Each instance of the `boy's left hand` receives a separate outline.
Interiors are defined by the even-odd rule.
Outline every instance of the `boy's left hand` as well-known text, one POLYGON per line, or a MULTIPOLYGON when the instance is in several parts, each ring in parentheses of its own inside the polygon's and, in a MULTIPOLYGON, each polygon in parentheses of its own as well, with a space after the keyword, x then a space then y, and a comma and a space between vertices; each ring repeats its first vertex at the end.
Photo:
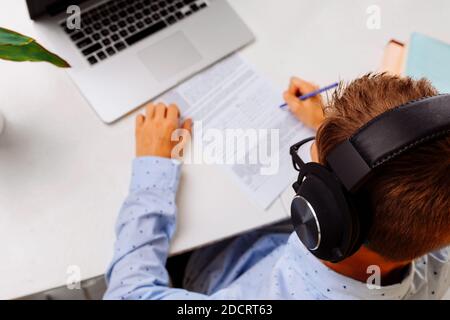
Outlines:
POLYGON ((314 129, 318 129, 324 120, 324 116, 323 109, 324 105, 320 95, 310 98, 302 102, 298 97, 302 95, 307 94, 316 90, 320 88, 319 87, 311 83, 297 77, 293 77, 290 82, 288 90, 284 92, 284 99, 290 110, 297 118, 308 126, 314 129))
MULTIPOLYGON (((180 141, 172 141, 172 135, 176 129, 186 129, 190 134, 192 129, 192 119, 187 119, 180 127, 180 113, 178 108, 176 105, 172 104, 167 107, 165 104, 161 103, 157 104, 149 103, 146 107, 146 115, 139 114, 136 118, 136 153, 137 157, 152 156, 171 158, 173 149, 180 141)), ((185 143, 186 141, 181 142, 185 143)))

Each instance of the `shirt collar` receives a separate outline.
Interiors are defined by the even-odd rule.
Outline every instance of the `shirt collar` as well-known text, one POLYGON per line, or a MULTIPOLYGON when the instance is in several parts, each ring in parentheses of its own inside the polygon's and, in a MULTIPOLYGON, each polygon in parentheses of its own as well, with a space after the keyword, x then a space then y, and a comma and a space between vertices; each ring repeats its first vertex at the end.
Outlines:
POLYGON ((295 264, 299 272, 306 281, 323 295, 331 299, 367 299, 371 300, 378 299, 401 299, 406 296, 412 285, 413 281, 414 267, 414 263, 411 264, 402 282, 394 285, 386 286, 382 286, 378 288, 369 288, 368 284, 358 281, 340 274, 329 268, 307 250, 301 242, 294 231, 290 237, 287 245, 296 262, 295 264))

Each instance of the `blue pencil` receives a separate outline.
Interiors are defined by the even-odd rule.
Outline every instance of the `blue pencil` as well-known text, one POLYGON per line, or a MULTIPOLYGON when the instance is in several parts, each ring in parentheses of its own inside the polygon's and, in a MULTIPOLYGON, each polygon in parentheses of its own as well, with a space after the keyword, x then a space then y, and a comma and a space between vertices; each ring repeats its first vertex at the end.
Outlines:
MULTIPOLYGON (((302 101, 303 101, 316 96, 324 92, 332 89, 337 87, 340 84, 337 82, 325 87, 309 93, 301 96, 298 98, 302 101)), ((281 105, 280 108, 283 108, 287 106, 286 102, 285 104, 281 105)))

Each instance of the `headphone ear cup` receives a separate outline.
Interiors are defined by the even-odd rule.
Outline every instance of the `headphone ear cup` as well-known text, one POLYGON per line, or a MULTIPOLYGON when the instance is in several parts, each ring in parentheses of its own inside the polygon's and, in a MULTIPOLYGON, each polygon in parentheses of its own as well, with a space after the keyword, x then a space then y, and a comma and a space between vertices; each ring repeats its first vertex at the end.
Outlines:
POLYGON ((347 254, 347 256, 353 255, 362 245, 366 239, 368 231, 368 227, 370 223, 369 218, 371 215, 367 206, 362 204, 363 202, 368 203, 368 199, 366 199, 360 195, 359 195, 357 199, 353 197, 347 193, 347 202, 349 205, 352 214, 354 230, 352 233, 351 245, 347 254))
POLYGON ((296 196, 292 202, 291 209, 291 216, 293 225, 296 232, 303 244, 316 256, 321 259, 336 262, 341 260, 347 257, 354 247, 355 241, 355 237, 360 232, 354 232, 359 230, 359 223, 358 219, 354 217, 354 213, 347 201, 343 188, 335 176, 327 168, 316 163, 307 163, 300 174, 304 177, 300 185, 296 196))

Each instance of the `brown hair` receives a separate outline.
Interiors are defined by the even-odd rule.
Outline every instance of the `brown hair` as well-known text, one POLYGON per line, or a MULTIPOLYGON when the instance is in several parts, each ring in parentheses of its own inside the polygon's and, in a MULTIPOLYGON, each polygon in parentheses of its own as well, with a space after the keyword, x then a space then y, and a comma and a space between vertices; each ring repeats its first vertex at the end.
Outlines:
MULTIPOLYGON (((368 247, 390 261, 409 261, 441 247, 450 244, 450 135, 446 137, 427 143, 401 155, 380 168, 367 186, 368 199, 372 217, 372 222, 368 237, 368 247)), ((389 75, 384 74, 368 74, 354 81, 345 87, 341 86, 334 95, 332 101, 325 109, 326 119, 317 134, 317 144, 319 160, 323 165, 328 154, 336 145, 350 137, 356 130, 381 113, 415 99, 437 95, 438 93, 426 79, 416 81, 410 78, 389 75)))

